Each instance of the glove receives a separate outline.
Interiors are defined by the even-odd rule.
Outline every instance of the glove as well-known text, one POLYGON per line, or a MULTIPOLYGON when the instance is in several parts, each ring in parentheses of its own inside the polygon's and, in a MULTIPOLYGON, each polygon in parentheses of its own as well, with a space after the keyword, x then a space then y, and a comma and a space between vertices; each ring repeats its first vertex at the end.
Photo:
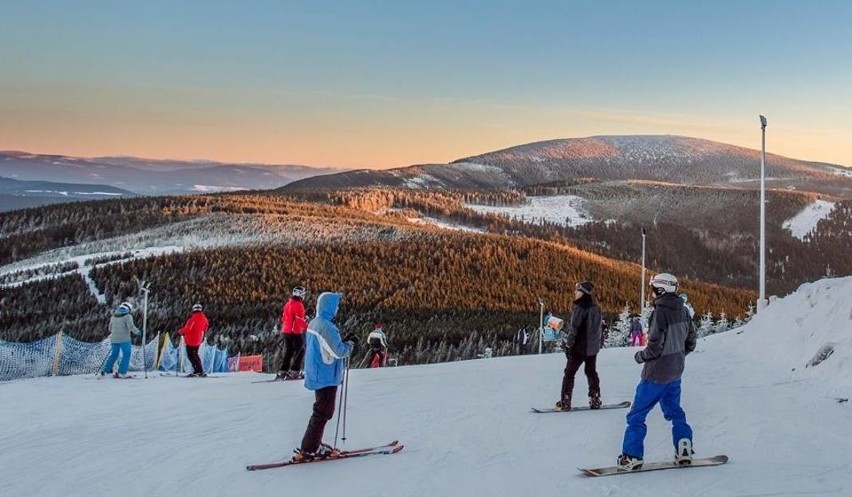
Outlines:
POLYGON ((359 343, 359 339, 354 333, 350 332, 345 335, 342 340, 345 342, 351 342, 352 344, 353 351, 357 349, 359 343))
POLYGON ((641 353, 642 351, 640 350, 639 352, 638 350, 634 356, 634 359, 636 363, 641 364, 645 361, 644 360, 642 357, 641 353))

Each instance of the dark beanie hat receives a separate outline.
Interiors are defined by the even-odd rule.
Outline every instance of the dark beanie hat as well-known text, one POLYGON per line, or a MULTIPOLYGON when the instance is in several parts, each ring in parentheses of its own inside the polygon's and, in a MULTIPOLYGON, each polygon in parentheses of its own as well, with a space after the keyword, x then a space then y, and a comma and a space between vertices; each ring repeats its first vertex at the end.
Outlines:
POLYGON ((590 294, 593 292, 594 286, 592 282, 588 281, 584 281, 582 282, 577 284, 576 286, 576 290, 578 290, 586 294, 590 294))

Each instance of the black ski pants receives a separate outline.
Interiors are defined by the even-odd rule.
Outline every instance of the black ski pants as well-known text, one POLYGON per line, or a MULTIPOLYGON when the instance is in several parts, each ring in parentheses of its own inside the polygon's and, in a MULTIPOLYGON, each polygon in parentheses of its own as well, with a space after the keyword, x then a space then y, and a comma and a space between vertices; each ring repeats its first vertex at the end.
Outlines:
POLYGON ((283 360, 280 371, 284 372, 289 371, 301 371, 304 352, 304 340, 302 334, 284 334, 284 342, 285 350, 283 360))
POLYGON ((315 391, 315 402, 313 405, 313 411, 301 443, 301 451, 313 453, 317 451, 322 440, 324 429, 326 424, 334 415, 337 386, 330 386, 319 389, 315 391))
POLYGON ((199 350, 200 346, 186 346, 186 353, 189 360, 192 365, 194 374, 203 374, 203 365, 199 355, 199 350))
POLYGON ((567 358, 567 363, 564 372, 561 395, 561 400, 570 399, 573 393, 575 377, 581 365, 585 364, 584 371, 587 377, 589 390, 588 392, 590 397, 594 395, 600 395, 600 380, 596 368, 596 355, 588 356, 569 354, 567 358))

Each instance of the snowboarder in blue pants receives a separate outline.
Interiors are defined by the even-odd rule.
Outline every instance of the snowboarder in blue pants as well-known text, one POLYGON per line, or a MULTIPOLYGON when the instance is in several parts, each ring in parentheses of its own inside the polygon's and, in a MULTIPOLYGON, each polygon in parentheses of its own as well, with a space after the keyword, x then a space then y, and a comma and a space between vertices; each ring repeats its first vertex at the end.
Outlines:
POLYGON ((678 285, 677 280, 673 275, 663 273, 651 278, 650 285, 656 297, 653 303, 654 309, 649 319, 649 337, 647 347, 635 354, 635 362, 643 364, 642 379, 637 387, 634 402, 626 418, 627 426, 624 436, 622 452, 617 461, 619 469, 630 471, 642 468, 643 463, 644 441, 647 432, 646 417, 658 402, 661 406, 665 419, 672 422, 672 434, 675 451, 675 462, 683 465, 691 463, 693 453, 692 442, 693 432, 680 405, 681 389, 681 378, 685 364, 685 356, 696 348, 696 335, 694 326, 682 299, 676 293, 678 285))

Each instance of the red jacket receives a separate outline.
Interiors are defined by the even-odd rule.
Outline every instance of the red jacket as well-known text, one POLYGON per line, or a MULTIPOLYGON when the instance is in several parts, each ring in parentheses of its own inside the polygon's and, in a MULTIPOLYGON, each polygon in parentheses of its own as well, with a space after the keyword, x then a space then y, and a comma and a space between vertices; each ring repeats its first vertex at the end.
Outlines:
POLYGON ((208 319, 202 311, 195 311, 189 318, 183 328, 179 329, 179 333, 185 337, 185 344, 188 346, 196 347, 201 345, 204 333, 208 330, 208 319))
POLYGON ((301 300, 291 297, 286 303, 283 308, 281 320, 282 324, 281 332, 284 334, 303 334, 307 329, 307 324, 304 305, 301 300))

